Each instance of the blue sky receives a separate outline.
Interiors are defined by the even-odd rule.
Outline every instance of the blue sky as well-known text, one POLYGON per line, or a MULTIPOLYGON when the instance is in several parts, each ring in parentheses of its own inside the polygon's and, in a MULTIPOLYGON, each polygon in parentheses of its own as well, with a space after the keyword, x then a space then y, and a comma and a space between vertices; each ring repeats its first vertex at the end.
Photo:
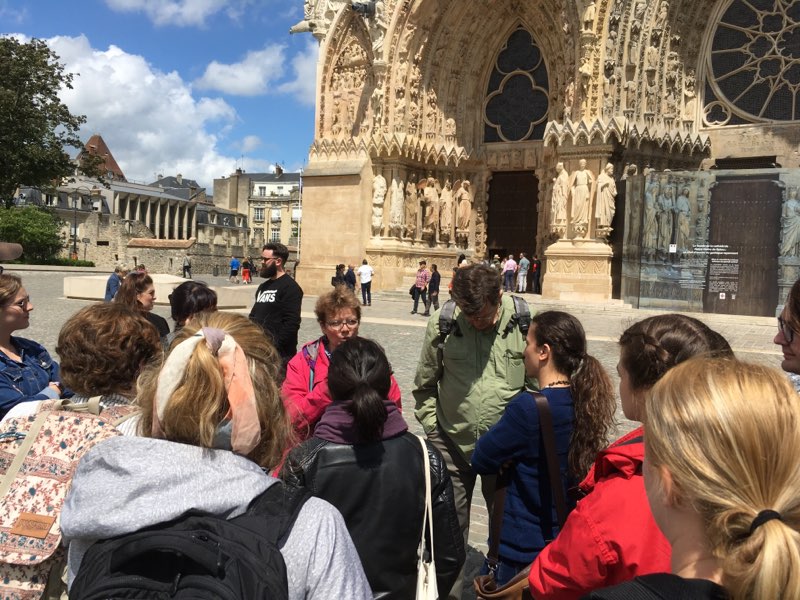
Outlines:
POLYGON ((214 178, 229 174, 239 166, 250 172, 269 171, 277 162, 293 172, 304 165, 313 136, 315 72, 319 45, 310 34, 288 35, 288 28, 302 19, 303 0, 0 0, 0 35, 43 38, 56 51, 67 70, 81 74, 74 79, 73 90, 64 90, 61 97, 73 113, 88 116, 80 136, 85 140, 94 132, 102 135, 128 179, 150 183, 158 174, 169 175, 181 174, 210 187, 214 178))

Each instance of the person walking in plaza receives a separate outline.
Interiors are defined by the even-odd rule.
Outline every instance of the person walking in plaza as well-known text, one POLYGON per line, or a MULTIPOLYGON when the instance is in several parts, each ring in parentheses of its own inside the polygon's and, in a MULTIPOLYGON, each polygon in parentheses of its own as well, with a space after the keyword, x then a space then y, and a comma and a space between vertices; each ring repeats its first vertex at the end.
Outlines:
POLYGON ((253 268, 252 259, 246 258, 242 261, 241 268, 241 276, 242 284, 249 284, 251 281, 251 275, 253 268))
POLYGON ((191 259, 188 255, 184 255, 182 263, 182 274, 183 278, 191 279, 192 277, 191 269, 192 269, 191 259))
MULTIPOLYGON (((525 388, 526 380, 523 359, 525 337, 514 323, 515 307, 513 299, 502 294, 499 272, 485 264, 472 264, 456 270, 450 295, 457 308, 453 316, 451 331, 443 335, 439 328, 439 319, 429 319, 414 381, 415 415, 428 438, 444 456, 453 484, 459 523, 466 546, 468 540, 471 502, 477 475, 469 463, 477 439, 499 420, 510 400, 525 388)), ((490 514, 495 486, 495 476, 481 476, 482 492, 490 514)), ((463 582, 463 570, 449 594, 449 598, 460 599, 463 582)), ((443 598, 448 590, 439 590, 443 598)))
MULTIPOLYGON (((418 550, 426 501, 425 464, 420 438, 408 432, 408 427, 394 403, 387 398, 392 385, 390 364, 379 344, 365 338, 351 337, 343 342, 331 356, 328 385, 333 402, 326 410, 314 431, 314 436, 290 453, 281 475, 289 484, 309 488, 314 495, 331 503, 341 512, 360 557, 374 597, 383 600, 407 600, 415 597, 419 561, 418 550)), ((433 528, 433 540, 425 533, 425 548, 434 555, 438 588, 441 594, 452 585, 465 559, 465 551, 455 512, 451 482, 440 453, 428 441, 424 446, 428 458, 433 528)))
POLYGON ((531 262, 532 286, 532 293, 541 295, 540 274, 541 276, 541 261, 535 253, 533 259, 531 262))
POLYGON ((120 286, 122 281, 128 273, 126 265, 121 264, 116 264, 114 271, 109 277, 106 284, 104 299, 105 302, 111 302, 114 298, 120 286))
POLYGON ((362 297, 362 305, 371 306, 371 285, 374 274, 374 270, 368 263, 366 258, 362 260, 362 265, 359 267, 357 272, 359 277, 362 297))
POLYGON ((527 258, 524 252, 520 252, 520 259, 517 268, 517 292, 522 293, 526 292, 527 288, 527 278, 531 263, 527 258))
POLYGON ((349 264, 347 270, 344 275, 345 284, 351 292, 355 292, 356 280, 356 276, 353 264, 349 264))
POLYGON ((514 278, 517 268, 517 264, 513 257, 513 254, 510 254, 503 265, 502 270, 504 284, 503 285, 503 291, 508 292, 513 292, 515 288, 514 283, 514 278))
MULTIPOLYGON (((607 373, 597 359, 588 354, 585 332, 578 319, 563 311, 545 311, 534 316, 527 334, 524 358, 526 374, 536 380, 550 408, 560 469, 560 480, 564 485, 562 492, 569 510, 574 508, 575 500, 568 497, 568 490, 578 484, 588 473, 598 452, 606 447, 608 436, 613 427, 616 402, 613 386, 607 373)), ((495 579, 498 586, 504 585, 518 573, 530 565, 549 540, 555 539, 560 527, 548 470, 544 467, 543 438, 537 404, 531 393, 524 391, 511 400, 500 420, 478 439, 471 461, 474 471, 482 475, 500 474, 501 470, 508 472, 510 482, 507 488, 496 565, 484 563, 483 575, 496 566, 495 579)))
POLYGON ((778 320, 778 331, 773 340, 775 344, 780 346, 783 354, 783 359, 780 366, 787 374, 795 388, 800 392, 800 332, 800 295, 800 279, 794 283, 789 292, 778 320))
POLYGON ((146 272, 136 271, 127 275, 124 279, 113 301, 127 306, 142 313, 145 318, 157 329, 159 336, 163 338, 170 333, 169 323, 165 319, 156 313, 152 312, 157 298, 153 279, 146 272))
POLYGON ((43 346, 31 340, 11 335, 16 331, 28 328, 30 324, 30 314, 34 307, 21 279, 17 275, 0 274, 0 419, 16 405, 25 402, 66 397, 73 395, 61 383, 58 363, 54 361, 43 346))
POLYGON ((259 274, 267 280, 258 287, 255 297, 255 302, 250 312, 249 318, 260 326, 275 346, 282 360, 281 380, 285 371, 286 364, 297 351, 298 333, 301 322, 301 310, 303 291, 293 278, 286 275, 285 266, 289 258, 289 252, 286 246, 277 242, 269 242, 262 247, 262 266, 259 274))
POLYGON ((239 277, 240 263, 239 259, 232 255, 230 262, 230 273, 229 282, 239 284, 239 277))
POLYGON ((441 279, 441 275, 438 270, 438 266, 432 263, 430 279, 428 286, 428 297, 423 316, 430 316, 430 308, 432 304, 435 310, 439 310, 439 290, 441 279))
POLYGON ((412 314, 417 314, 420 299, 422 300, 423 308, 427 307, 427 288, 431 275, 427 268, 427 264, 425 260, 421 260, 419 263, 419 268, 416 274, 415 282, 412 288, 413 307, 411 313, 412 314))
MULTIPOLYGON (((581 500, 570 514, 555 540, 545 547, 531 566, 529 581, 532 596, 538 600, 578 600, 593 590, 620 583, 641 575, 670 571, 670 546, 654 520, 648 505, 642 471, 644 457, 643 430, 639 427, 620 438, 598 454, 593 467, 578 488, 581 500)), ((664 314, 647 318, 630 326, 619 339, 620 356, 617 368, 620 377, 619 392, 623 413, 630 421, 645 421, 645 399, 661 377, 675 366, 696 356, 733 357, 732 351, 724 337, 697 319, 679 314, 664 314)))
MULTIPOLYGON (((331 354, 347 339, 358 336, 361 317, 361 309, 357 298, 352 291, 343 286, 336 286, 333 290, 321 295, 317 301, 314 310, 323 336, 304 345, 288 363, 286 376, 281 388, 283 401, 292 423, 298 443, 311 436, 318 421, 331 402, 327 381, 331 354)), ((401 392, 393 374, 388 397, 402 412, 401 392)))
POLYGON ((593 592, 587 598, 597 600, 682 598, 743 600, 754 599, 800 598, 800 472, 796 466, 800 448, 800 398, 778 370, 757 364, 707 358, 690 360, 672 369, 656 384, 646 400, 644 481, 651 513, 673 550, 669 574, 644 575, 612 588, 593 592))
MULTIPOLYGON (((266 474, 280 464, 291 433, 277 384, 279 360, 274 348, 258 327, 242 315, 216 312, 206 313, 183 329, 169 355, 143 371, 139 379, 138 402, 143 406, 137 436, 112 438, 96 446, 84 456, 77 470, 61 515, 62 534, 69 541, 68 574, 71 598, 85 598, 80 587, 93 582, 80 572, 95 565, 84 558, 95 541, 126 535, 173 521, 192 511, 229 520, 241 516, 272 488, 272 510, 278 509, 275 520, 290 512, 280 499, 291 498, 278 480, 266 474)), ((276 545, 283 559, 277 564, 264 547, 262 578, 274 584, 281 584, 288 600, 325 600, 332 598, 371 600, 372 595, 353 543, 340 514, 329 503, 311 496, 302 505, 276 545), (276 574, 274 566, 285 564, 285 573, 276 574)), ((193 549, 216 556, 219 568, 206 575, 203 558, 159 559, 159 552, 139 555, 151 558, 128 562, 124 567, 137 572, 126 583, 141 577, 147 583, 163 572, 178 573, 173 583, 177 590, 181 565, 189 565, 187 579, 195 579, 224 588, 221 580, 247 578, 249 570, 240 566, 241 557, 224 556, 219 542, 198 539, 193 549), (141 571, 154 576, 151 580, 139 575, 141 571)), ((166 532, 154 531, 151 536, 162 535, 163 556, 177 556, 177 542, 165 542, 166 532)), ((102 597, 120 597, 110 592, 102 597)))

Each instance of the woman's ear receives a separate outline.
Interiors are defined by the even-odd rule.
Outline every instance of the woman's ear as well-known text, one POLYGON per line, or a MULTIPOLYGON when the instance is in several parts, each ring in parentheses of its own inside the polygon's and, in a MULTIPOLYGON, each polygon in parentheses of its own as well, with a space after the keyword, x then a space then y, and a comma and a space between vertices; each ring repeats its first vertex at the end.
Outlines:
POLYGON ((545 359, 549 359, 552 351, 550 345, 546 343, 538 347, 538 351, 540 360, 545 359))

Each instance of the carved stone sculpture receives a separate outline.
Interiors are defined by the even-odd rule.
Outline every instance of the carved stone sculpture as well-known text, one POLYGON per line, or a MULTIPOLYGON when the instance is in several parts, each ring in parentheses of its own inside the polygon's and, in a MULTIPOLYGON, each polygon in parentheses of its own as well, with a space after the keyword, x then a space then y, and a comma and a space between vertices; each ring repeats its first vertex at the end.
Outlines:
POLYGON ((416 234, 416 219, 418 203, 417 198, 417 194, 415 178, 411 176, 408 181, 405 188, 404 211, 404 232, 406 237, 414 238, 416 234))
POLYGON ((787 199, 784 206, 782 222, 782 233, 781 254, 785 256, 800 256, 800 201, 797 200, 798 192, 797 188, 793 187, 787 190, 787 199))
POLYGON ((683 187, 675 202, 675 214, 677 221, 677 237, 676 242, 679 253, 689 250, 690 238, 690 231, 691 209, 689 198, 689 188, 683 187))
POLYGON ((553 186, 551 198, 551 225, 562 225, 566 224, 566 219, 567 199, 569 191, 569 174, 564 167, 563 163, 559 162, 556 166, 556 176, 553 180, 553 186))
POLYGON ((659 191, 659 184, 653 180, 646 188, 644 202, 644 213, 641 244, 644 254, 651 256, 655 250, 658 242, 657 198, 659 191))
POLYGON ((389 227, 391 235, 399 237, 402 229, 403 209, 403 205, 404 185, 402 180, 398 177, 393 177, 391 188, 390 221, 389 227))
POLYGON ((603 171, 598 175, 597 182, 597 194, 596 211, 595 213, 598 227, 610 228, 615 212, 615 199, 617 195, 617 190, 616 183, 613 177, 614 167, 611 163, 608 163, 603 171))
POLYGON ((423 200, 425 208, 425 220, 423 228, 424 232, 435 234, 438 228, 439 223, 439 194, 437 190, 438 184, 437 180, 433 177, 429 177, 426 182, 426 186, 423 193, 423 200))
POLYGON ((464 180, 461 185, 461 187, 457 190, 455 198, 458 204, 457 227, 459 233, 468 233, 469 229, 472 212, 472 195, 470 189, 470 181, 464 180))
POLYGON ((581 227, 587 227, 589 220, 589 214, 592 188, 595 181, 595 178, 592 172, 586 168, 586 160, 582 158, 579 162, 579 169, 572 173, 570 184, 570 191, 572 198, 572 209, 571 218, 572 224, 581 227))
POLYGON ((452 189, 452 184, 448 178, 445 184, 440 196, 439 202, 440 206, 440 217, 439 226, 440 238, 444 241, 449 240, 453 225, 454 205, 454 195, 452 189))
POLYGON ((590 0, 589 4, 587 6, 584 10, 582 17, 583 27, 583 31, 592 31, 596 15, 596 6, 594 0, 590 0))
POLYGON ((671 242, 673 224, 674 196, 674 191, 672 186, 668 185, 661 188, 661 193, 657 196, 658 218, 658 242, 657 246, 658 250, 667 253, 671 242))
POLYGON ((387 184, 385 179, 381 173, 378 173, 373 181, 372 218, 372 232, 373 236, 379 236, 381 232, 383 217, 383 207, 387 190, 387 184))

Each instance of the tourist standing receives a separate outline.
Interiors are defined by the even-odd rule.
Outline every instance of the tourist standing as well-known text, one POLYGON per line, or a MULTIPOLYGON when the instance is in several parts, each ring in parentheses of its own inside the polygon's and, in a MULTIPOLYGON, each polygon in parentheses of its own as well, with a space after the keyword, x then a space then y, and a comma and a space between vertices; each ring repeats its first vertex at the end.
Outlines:
POLYGON ((109 277, 107 281, 104 299, 107 302, 111 302, 114 298, 123 280, 127 274, 127 268, 121 264, 116 264, 114 271, 109 277))
POLYGON ((251 279, 251 274, 253 267, 251 258, 245 258, 242 263, 241 266, 242 284, 246 284, 250 283, 251 279))
POLYGON ((260 275, 267 280, 259 286, 249 318, 259 325, 271 339, 282 359, 284 374, 286 362, 296 353, 299 329, 301 321, 301 308, 303 291, 293 278, 288 276, 284 268, 290 255, 286 246, 277 242, 271 242, 264 245, 262 251, 262 264, 260 275))
POLYGON ((432 270, 430 280, 428 286, 428 298, 423 316, 430 316, 430 308, 432 304, 435 310, 439 310, 439 290, 441 278, 441 275, 438 270, 438 266, 436 264, 432 264, 432 270))
POLYGON ((531 263, 532 283, 532 290, 534 294, 541 294, 540 276, 541 272, 541 261, 536 254, 535 254, 531 263))
POLYGON ((346 272, 344 276, 345 284, 351 291, 355 292, 356 276, 353 264, 349 264, 346 272))
POLYGON ((191 270, 192 266, 190 257, 188 255, 184 255, 182 265, 182 277, 190 279, 192 278, 191 270))
POLYGON ((520 252, 520 258, 517 269, 517 292, 524 293, 527 289, 527 277, 531 264, 524 252, 520 252))
MULTIPOLYGON (((415 378, 415 415, 429 439, 444 456, 453 485, 459 523, 466 545, 469 531, 470 507, 476 476, 469 460, 478 438, 500 419, 509 401, 525 388, 525 371, 523 361, 525 338, 518 327, 509 323, 515 314, 513 298, 502 294, 499 273, 488 265, 472 264, 456 270, 450 295, 457 305, 453 323, 453 333, 441 340, 438 319, 429 319, 415 378)), ((483 496, 491 514, 495 484, 495 476, 481 476, 481 485, 483 496)), ((448 597, 460 599, 463 580, 463 570, 448 597)), ((443 598, 447 590, 439 590, 443 598)))
POLYGON ((418 310, 418 305, 421 298, 424 307, 427 307, 427 300, 426 296, 427 292, 427 286, 430 280, 430 273, 427 269, 427 264, 425 260, 421 260, 419 263, 419 268, 416 274, 415 284, 412 288, 413 308, 410 314, 416 314, 418 310))
POLYGON ((239 284, 239 279, 240 261, 233 255, 230 262, 230 273, 229 282, 239 284))
POLYGON ((517 268, 517 264, 513 257, 513 254, 510 254, 503 265, 502 269, 504 284, 503 290, 509 292, 514 292, 514 278, 517 268))
POLYGON ((367 259, 365 258, 358 270, 358 274, 360 282, 362 297, 362 305, 371 306, 371 284, 374 274, 374 270, 368 263, 367 259))

